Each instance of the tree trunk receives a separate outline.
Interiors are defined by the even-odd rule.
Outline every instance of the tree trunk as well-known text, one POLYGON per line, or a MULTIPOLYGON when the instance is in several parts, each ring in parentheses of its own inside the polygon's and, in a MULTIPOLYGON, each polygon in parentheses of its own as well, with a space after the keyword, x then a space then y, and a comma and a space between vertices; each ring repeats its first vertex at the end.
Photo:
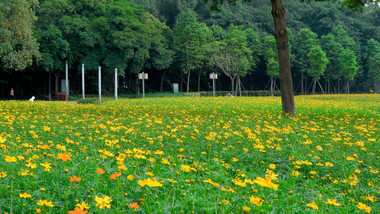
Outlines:
POLYGON ((375 80, 374 83, 374 93, 380 93, 380 81, 375 80))
POLYGON ((275 36, 277 43, 277 48, 279 60, 280 85, 281 92, 282 106, 283 112, 289 114, 295 115, 295 109, 293 88, 292 77, 290 67, 290 57, 287 28, 285 16, 286 11, 283 5, 283 0, 271 0, 272 10, 272 14, 274 21, 275 32, 275 36))
POLYGON ((301 95, 304 95, 304 90, 305 92, 304 85, 304 76, 302 72, 301 74, 301 95))
POLYGON ((349 94, 350 94, 350 91, 349 80, 347 80, 346 85, 346 93, 349 94))
POLYGON ((190 79, 190 75, 191 71, 189 69, 188 71, 188 75, 187 84, 187 88, 186 92, 189 92, 189 87, 190 79))
POLYGON ((183 92, 183 72, 181 72, 180 79, 180 91, 183 92))
POLYGON ((315 95, 316 86, 317 80, 315 77, 313 80, 313 83, 312 94, 315 95))
POLYGON ((164 71, 162 76, 161 79, 160 92, 164 91, 163 90, 163 86, 165 75, 167 71, 167 69, 164 70, 166 71, 164 71))
POLYGON ((112 95, 112 90, 115 83, 114 78, 113 79, 114 75, 111 75, 114 73, 107 73, 108 83, 109 83, 109 87, 108 92, 109 90, 109 95, 112 95))
POLYGON ((337 83, 337 94, 340 94, 340 81, 338 78, 337 83))
POLYGON ((232 90, 231 91, 233 95, 234 93, 234 78, 230 77, 231 81, 231 88, 232 90))
POLYGON ((59 76, 58 72, 54 72, 55 80, 55 93, 57 94, 59 90, 59 76))
POLYGON ((135 86, 136 94, 138 94, 139 96, 140 92, 139 81, 138 74, 136 74, 136 79, 135 86))
POLYGON ((272 75, 270 78, 271 82, 270 87, 271 95, 273 98, 274 94, 274 79, 273 81, 274 77, 272 75))
POLYGON ((202 72, 202 68, 201 68, 199 73, 197 74, 199 74, 198 77, 198 92, 200 92, 200 89, 201 77, 203 70, 202 72))

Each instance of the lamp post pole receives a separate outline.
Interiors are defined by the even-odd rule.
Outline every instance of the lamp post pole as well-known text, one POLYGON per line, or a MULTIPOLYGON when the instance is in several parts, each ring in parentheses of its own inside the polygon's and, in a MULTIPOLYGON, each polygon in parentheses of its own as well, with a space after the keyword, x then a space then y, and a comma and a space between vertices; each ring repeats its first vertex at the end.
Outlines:
POLYGON ((101 66, 99 66, 98 77, 98 84, 99 98, 99 103, 101 103, 101 66))
POLYGON ((85 99, 85 86, 84 71, 84 64, 82 64, 82 99, 85 99))
POLYGON ((143 70, 142 75, 142 86, 143 94, 143 98, 145 98, 145 80, 144 82, 145 78, 145 75, 143 70))
POLYGON ((69 82, 68 77, 68 61, 66 60, 65 72, 66 76, 66 91, 68 97, 69 95, 69 85, 68 80, 69 82))
POLYGON ((119 99, 118 98, 118 86, 117 77, 117 73, 118 71, 116 67, 115 70, 115 100, 119 99))

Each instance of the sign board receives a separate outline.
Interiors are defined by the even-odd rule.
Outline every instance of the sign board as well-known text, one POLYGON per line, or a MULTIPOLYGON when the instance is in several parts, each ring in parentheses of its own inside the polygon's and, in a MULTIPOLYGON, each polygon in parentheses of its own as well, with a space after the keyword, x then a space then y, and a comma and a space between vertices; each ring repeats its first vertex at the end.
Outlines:
POLYGON ((173 83, 173 93, 178 93, 178 83, 173 83))
POLYGON ((65 79, 61 79, 61 92, 67 92, 66 87, 66 80, 65 79))

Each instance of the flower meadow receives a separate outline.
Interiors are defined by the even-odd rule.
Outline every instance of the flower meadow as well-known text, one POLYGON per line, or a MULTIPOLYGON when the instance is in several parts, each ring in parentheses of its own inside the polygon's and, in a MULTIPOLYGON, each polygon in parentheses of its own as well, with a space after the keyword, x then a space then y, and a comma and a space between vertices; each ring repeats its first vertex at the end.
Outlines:
POLYGON ((107 100, 101 104, 74 104, 59 102, 0 101, 0 213, 207 213, 380 213, 380 159, 380 114, 380 95, 333 95, 303 96, 295 98, 297 117, 286 117, 281 112, 281 100, 277 97, 164 98, 107 100))

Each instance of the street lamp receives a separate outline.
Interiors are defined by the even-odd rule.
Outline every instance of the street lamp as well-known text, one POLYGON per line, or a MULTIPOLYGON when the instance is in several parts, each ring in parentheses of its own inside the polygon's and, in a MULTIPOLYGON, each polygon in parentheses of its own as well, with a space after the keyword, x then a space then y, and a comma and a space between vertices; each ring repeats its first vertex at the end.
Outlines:
POLYGON ((214 73, 209 74, 209 78, 212 79, 213 83, 213 97, 215 97, 215 80, 218 79, 218 74, 217 74, 213 72, 214 73))
POLYGON ((138 74, 139 79, 141 79, 142 81, 143 98, 145 98, 145 81, 143 80, 147 79, 148 79, 148 74, 147 74, 143 72, 138 74))

